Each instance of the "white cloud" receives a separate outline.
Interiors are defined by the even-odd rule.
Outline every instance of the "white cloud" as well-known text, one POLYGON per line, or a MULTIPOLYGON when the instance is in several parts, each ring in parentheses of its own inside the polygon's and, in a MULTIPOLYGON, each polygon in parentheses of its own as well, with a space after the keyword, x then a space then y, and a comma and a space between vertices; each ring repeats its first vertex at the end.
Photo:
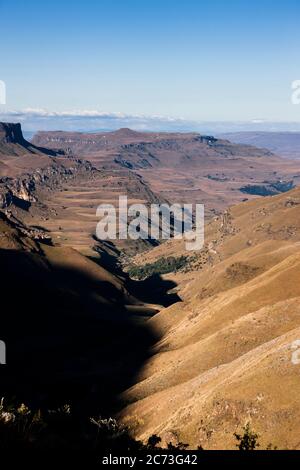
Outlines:
POLYGON ((21 110, 7 110, 3 111, 0 115, 14 116, 47 117, 51 118, 52 117, 77 118, 77 117, 92 118, 120 119, 124 119, 157 120, 165 121, 169 122, 184 121, 186 120, 182 117, 178 118, 168 116, 156 115, 147 115, 129 114, 118 112, 107 112, 96 110, 79 110, 53 111, 41 108, 26 108, 21 110))
POLYGON ((0 109, 0 120, 5 121, 17 121, 21 122, 24 129, 32 131, 43 130, 70 130, 74 131, 79 130, 85 131, 108 130, 115 130, 121 127, 129 127, 136 130, 170 131, 189 130, 193 128, 195 124, 182 118, 157 115, 145 115, 129 114, 118 112, 108 112, 97 110, 74 110, 54 111, 41 108, 28 108, 20 110, 0 109))
POLYGON ((116 130, 122 127, 128 127, 132 129, 142 131, 197 132, 211 134, 219 134, 229 132, 254 131, 254 130, 267 131, 300 131, 300 123, 294 123, 272 122, 261 119, 254 119, 251 121, 222 122, 192 121, 179 117, 156 115, 148 115, 128 114, 120 112, 107 112, 99 110, 72 110, 54 111, 41 108, 28 108, 20 110, 14 110, 6 109, 1 106, 0 111, 0 121, 15 122, 21 122, 23 129, 32 133, 41 130, 53 130, 78 131, 89 132, 116 130))

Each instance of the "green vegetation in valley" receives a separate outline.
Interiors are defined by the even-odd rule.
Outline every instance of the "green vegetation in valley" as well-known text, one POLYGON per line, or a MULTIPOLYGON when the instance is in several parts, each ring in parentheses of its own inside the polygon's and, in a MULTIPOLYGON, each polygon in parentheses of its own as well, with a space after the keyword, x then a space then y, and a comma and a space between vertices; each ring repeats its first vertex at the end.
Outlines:
POLYGON ((264 184, 258 185, 247 185, 240 188, 240 191, 247 194, 262 196, 270 196, 289 191, 295 187, 293 181, 283 182, 285 181, 278 181, 271 183, 265 182, 264 184))
POLYGON ((151 276, 157 274, 159 275, 177 271, 183 268, 187 265, 189 257, 185 256, 181 256, 177 258, 172 256, 170 257, 163 257, 153 263, 148 263, 142 266, 131 266, 128 271, 130 277, 135 278, 140 280, 151 276))

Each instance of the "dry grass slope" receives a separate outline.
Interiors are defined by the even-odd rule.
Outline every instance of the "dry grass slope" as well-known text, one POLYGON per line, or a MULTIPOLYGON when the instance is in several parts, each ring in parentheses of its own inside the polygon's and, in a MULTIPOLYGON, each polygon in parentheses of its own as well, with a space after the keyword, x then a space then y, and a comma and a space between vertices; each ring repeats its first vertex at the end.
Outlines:
MULTIPOLYGON (((196 271, 175 276, 180 286, 179 293, 183 300, 161 311, 149 321, 162 338, 153 348, 153 355, 141 372, 137 384, 123 394, 125 407, 121 415, 126 423, 136 416, 141 417, 136 429, 137 436, 144 438, 154 433, 164 436, 170 435, 195 447, 200 444, 205 448, 235 448, 233 433, 249 421, 262 437, 261 442, 263 446, 271 442, 281 448, 299 448, 300 380, 300 365, 292 363, 293 342, 300 338, 300 193, 297 188, 288 194, 258 200, 232 207, 225 216, 217 218, 208 225, 205 251, 211 252, 206 262, 196 271)), ((170 254, 175 250, 178 254, 184 251, 180 242, 170 242, 164 249, 170 254)), ((161 246, 149 253, 152 259, 160 255, 161 246)))

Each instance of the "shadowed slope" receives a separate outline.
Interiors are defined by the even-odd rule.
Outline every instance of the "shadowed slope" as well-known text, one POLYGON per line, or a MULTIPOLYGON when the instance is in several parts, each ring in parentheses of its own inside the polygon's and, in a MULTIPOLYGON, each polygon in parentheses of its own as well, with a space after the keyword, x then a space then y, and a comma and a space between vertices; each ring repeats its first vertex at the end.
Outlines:
POLYGON ((84 414, 91 411, 109 415, 114 408, 116 394, 134 382, 134 378, 149 353, 149 348, 155 339, 143 316, 144 307, 128 293, 123 281, 70 248, 53 247, 37 243, 21 233, 16 226, 1 215, 0 228, 0 263, 2 275, 1 288, 1 338, 7 345, 7 365, 1 368, 0 394, 14 396, 34 406, 60 405, 66 402, 71 403, 77 412, 84 414), (135 313, 129 312, 129 305, 136 305, 135 313))

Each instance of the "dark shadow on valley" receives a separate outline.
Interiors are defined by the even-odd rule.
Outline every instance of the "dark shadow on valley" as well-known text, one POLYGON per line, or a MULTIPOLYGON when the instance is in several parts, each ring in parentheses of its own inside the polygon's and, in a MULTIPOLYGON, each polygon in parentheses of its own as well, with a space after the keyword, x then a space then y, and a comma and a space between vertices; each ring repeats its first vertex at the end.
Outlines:
POLYGON ((181 299, 176 292, 171 292, 176 288, 177 284, 171 280, 166 280, 162 278, 159 274, 154 274, 146 279, 141 281, 137 281, 129 278, 128 281, 128 287, 131 292, 134 292, 135 296, 140 300, 146 303, 155 303, 163 305, 165 307, 172 305, 173 303, 180 302, 181 299))
MULTIPOLYGON (((0 249, 1 287, 1 324, 0 339, 6 343, 7 364, 0 366, 0 396, 15 397, 19 403, 23 402, 35 409, 61 406, 66 403, 70 404, 74 413, 84 417, 93 415, 110 416, 117 410, 119 394, 133 384, 146 359, 151 355, 151 346, 158 340, 145 316, 136 310, 134 314, 129 312, 125 305, 131 303, 131 295, 119 289, 109 282, 96 280, 83 272, 54 266, 40 253, 0 249)), ((129 285, 129 290, 137 288, 137 283, 132 281, 129 285)), ((146 291, 144 287, 139 292, 131 291, 135 295, 146 291)))
MULTIPOLYGON (((173 303, 180 302, 181 298, 174 291, 177 285, 174 281, 164 279, 158 274, 154 274, 143 280, 137 280, 131 279, 127 272, 122 271, 121 267, 118 261, 121 253, 112 242, 106 240, 101 242, 101 246, 95 245, 94 250, 100 256, 90 257, 90 259, 111 272, 119 276, 126 281, 126 286, 130 292, 136 298, 142 302, 148 303, 159 304, 165 307, 172 305, 173 303)), ((93 238, 98 241, 96 237, 93 238)))

